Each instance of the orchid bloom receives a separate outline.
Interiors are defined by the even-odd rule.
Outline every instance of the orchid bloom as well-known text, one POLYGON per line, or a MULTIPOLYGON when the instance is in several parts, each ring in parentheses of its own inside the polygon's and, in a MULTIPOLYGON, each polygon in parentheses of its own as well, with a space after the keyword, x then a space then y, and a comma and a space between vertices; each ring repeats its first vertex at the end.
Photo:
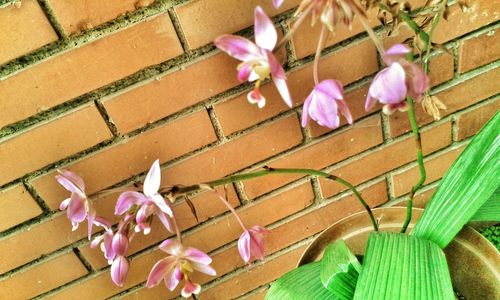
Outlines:
POLYGON ((397 110, 404 111, 408 109, 406 98, 408 96, 412 97, 415 101, 419 101, 424 93, 429 87, 429 77, 423 72, 419 66, 406 60, 405 57, 411 50, 403 44, 396 44, 384 53, 383 59, 387 66, 376 75, 369 89, 365 105, 365 110, 368 111, 375 105, 377 99, 383 106, 383 112, 389 115, 397 110))
POLYGON ((232 35, 223 35, 218 37, 214 42, 217 47, 231 56, 243 62, 238 65, 238 80, 241 82, 247 81, 256 83, 254 89, 248 93, 247 98, 249 102, 253 104, 257 103, 258 107, 261 108, 265 106, 266 99, 260 92, 260 86, 263 81, 271 77, 278 91, 285 102, 290 107, 292 107, 292 103, 286 83, 285 71, 272 52, 277 42, 277 32, 272 22, 261 7, 257 6, 255 10, 255 43, 243 37, 232 35))
POLYGON ((258 259, 263 259, 264 255, 264 241, 263 236, 269 232, 266 228, 259 226, 253 226, 252 228, 246 229, 240 237, 238 241, 238 250, 243 260, 247 263, 249 262, 251 257, 253 256, 258 259))
POLYGON ((273 5, 275 8, 279 8, 282 4, 284 1, 285 0, 273 0, 272 3, 273 1, 273 5))
POLYGON ((205 253, 197 249, 190 247, 185 248, 181 243, 175 240, 170 239, 165 241, 158 247, 163 251, 170 255, 156 263, 153 267, 148 277, 146 285, 149 288, 155 286, 163 279, 166 286, 172 292, 182 280, 185 280, 185 284, 181 292, 182 296, 187 298, 194 294, 199 294, 201 287, 199 284, 193 283, 190 279, 189 274, 195 271, 195 270, 212 276, 216 276, 216 271, 210 266, 212 259, 205 253))
POLYGON ((90 239, 93 224, 96 217, 96 213, 87 197, 85 193, 85 187, 83 179, 71 171, 65 170, 58 170, 59 175, 55 176, 56 180, 67 190, 71 192, 71 196, 63 201, 61 203, 59 209, 63 210, 67 209, 67 214, 68 218, 72 223, 72 231, 76 230, 79 226, 79 223, 83 222, 86 218, 88 221, 88 239, 90 239))
POLYGON ((151 216, 156 215, 168 230, 173 233, 173 231, 167 216, 173 217, 173 213, 171 208, 164 199, 158 192, 161 181, 161 172, 159 162, 159 160, 156 160, 151 167, 145 179, 143 189, 143 193, 132 191, 123 192, 118 199, 115 208, 115 215, 121 215, 131 209, 133 205, 137 205, 139 207, 136 214, 136 222, 135 231, 140 233, 141 229, 147 235, 150 231, 151 216))
POLYGON ((350 125, 353 121, 348 107, 346 103, 343 99, 343 89, 340 81, 328 79, 318 83, 306 99, 304 105, 302 115, 302 125, 304 128, 307 124, 309 117, 316 121, 320 125, 333 129, 338 127, 340 122, 339 111, 347 120, 350 125))

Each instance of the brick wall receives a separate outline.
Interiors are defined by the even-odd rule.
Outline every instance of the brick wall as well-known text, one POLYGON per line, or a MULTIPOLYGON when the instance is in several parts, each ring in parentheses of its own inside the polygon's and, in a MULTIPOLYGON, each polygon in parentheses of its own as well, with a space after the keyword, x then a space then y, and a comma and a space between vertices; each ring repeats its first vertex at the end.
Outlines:
MULTIPOLYGON (((272 16, 279 31, 287 31, 292 9, 299 1, 288 0, 279 11, 271 7, 271 0, 178 0, 172 1, 100 0, 0 0, 0 229, 0 299, 24 299, 38 296, 53 299, 101 299, 114 296, 126 299, 163 299, 175 297, 180 291, 170 292, 162 285, 149 290, 143 286, 150 268, 163 254, 156 246, 168 235, 157 225, 149 236, 137 236, 130 251, 131 269, 124 288, 112 285, 107 264, 100 251, 90 248, 83 229, 72 232, 70 223, 57 207, 67 193, 53 180, 56 168, 67 168, 83 176, 90 194, 112 186, 124 185, 142 179, 154 159, 160 158, 165 184, 190 184, 263 167, 303 167, 321 169, 343 177, 359 187, 372 206, 389 205, 402 201, 418 177, 412 140, 406 115, 401 113, 388 117, 376 110, 365 113, 364 102, 369 82, 381 66, 374 47, 356 21, 350 31, 341 27, 328 40, 321 67, 321 76, 337 78, 345 84, 355 123, 332 131, 313 124, 303 130, 299 124, 300 105, 312 87, 312 56, 319 31, 304 26, 280 55, 284 59, 295 107, 289 110, 269 84, 263 87, 269 103, 261 110, 247 103, 245 94, 252 86, 237 83, 235 72, 237 62, 214 48, 212 41, 218 34, 234 32, 251 37, 253 7, 260 4, 272 16)), ((266 259, 246 267, 237 255, 236 240, 240 233, 238 225, 217 200, 210 194, 194 195, 192 199, 199 215, 199 223, 194 219, 186 203, 180 201, 174 206, 187 243, 211 254, 218 274, 216 279, 198 275, 196 279, 205 284, 201 299, 222 299, 229 298, 262 299, 270 282, 294 266, 305 246, 318 233, 335 221, 362 208, 342 186, 314 178, 290 175, 263 178, 236 184, 229 189, 229 198, 248 224, 266 225, 272 233, 266 238, 266 259)), ((452 6, 448 20, 442 22, 435 34, 435 41, 443 44, 451 51, 434 56, 430 66, 433 90, 448 107, 440 121, 434 121, 417 108, 418 122, 423 128, 423 145, 428 173, 427 185, 417 197, 418 206, 424 205, 443 173, 486 120, 499 109, 500 7, 496 1, 472 0, 469 11, 463 14, 456 4, 452 6)), ((110 196, 96 201, 95 206, 111 218, 115 199, 110 196)), ((404 29, 399 36, 385 39, 387 45, 406 39, 404 29)))

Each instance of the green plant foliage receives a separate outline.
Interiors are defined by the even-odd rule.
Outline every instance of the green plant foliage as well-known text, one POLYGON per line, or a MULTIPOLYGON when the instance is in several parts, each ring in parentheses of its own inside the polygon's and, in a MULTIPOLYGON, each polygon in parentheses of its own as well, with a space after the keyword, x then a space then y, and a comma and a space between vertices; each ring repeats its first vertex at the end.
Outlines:
POLYGON ((446 247, 461 229, 491 196, 499 186, 500 180, 498 173, 500 169, 500 111, 496 114, 474 138, 453 164, 442 180, 436 192, 429 202, 422 216, 417 223, 411 234, 434 242, 442 248, 446 247))
POLYGON ((355 255, 352 253, 343 240, 339 240, 333 243, 332 243, 326 248, 321 261, 321 281, 323 285, 335 295, 338 299, 347 300, 353 299, 357 281, 361 267, 361 266, 355 255))
POLYGON ((323 285, 320 278, 321 266, 321 262, 312 262, 314 263, 307 264, 293 270, 285 274, 272 284, 270 289, 266 295, 266 300, 283 300, 287 299, 294 300, 320 300, 329 299, 336 300, 337 298, 327 289, 323 285))
POLYGON ((500 251, 500 225, 494 225, 496 226, 491 226, 483 229, 481 230, 481 234, 489 240, 495 246, 498 251, 500 251))
POLYGON ((497 189, 481 208, 477 211, 475 215, 472 217, 470 221, 495 221, 500 222, 500 188, 497 189))
POLYGON ((370 234, 362 268, 358 280, 354 297, 355 300, 395 299, 406 300, 429 300, 433 299, 448 300, 454 300, 455 298, 445 256, 441 248, 432 242, 413 236, 397 233, 379 232, 370 234))

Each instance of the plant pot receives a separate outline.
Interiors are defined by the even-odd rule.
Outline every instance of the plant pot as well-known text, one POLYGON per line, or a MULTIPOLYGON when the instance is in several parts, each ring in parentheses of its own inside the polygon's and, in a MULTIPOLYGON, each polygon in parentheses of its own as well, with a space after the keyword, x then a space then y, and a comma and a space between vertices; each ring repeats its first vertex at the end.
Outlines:
MULTIPOLYGON (((500 254, 492 244, 476 231, 467 225, 448 246, 444 251, 446 255, 454 288, 468 300, 484 299, 491 300, 500 299, 500 254)), ((339 239, 343 239, 352 251, 357 255, 363 255, 366 247, 368 236, 373 230, 370 220, 366 212, 360 212, 340 220, 325 230, 309 245, 300 258, 298 266, 320 259, 326 246, 330 243, 339 239)), ((378 208, 373 210, 374 215, 379 221, 381 231, 387 231, 398 232, 403 224, 406 214, 406 207, 389 207, 387 208, 378 208)), ((422 209, 413 209, 413 217, 409 227, 410 230, 421 215, 423 211, 422 209)))

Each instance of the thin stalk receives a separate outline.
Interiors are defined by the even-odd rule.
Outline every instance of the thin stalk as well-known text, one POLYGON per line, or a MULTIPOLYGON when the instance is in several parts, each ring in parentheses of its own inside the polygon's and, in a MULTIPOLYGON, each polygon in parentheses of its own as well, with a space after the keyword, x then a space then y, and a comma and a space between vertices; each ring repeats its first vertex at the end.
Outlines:
POLYGON ((272 174, 296 174, 316 176, 325 178, 329 180, 335 181, 349 188, 367 212, 370 218, 374 231, 378 231, 378 225, 369 206, 353 185, 341 178, 331 174, 324 172, 311 169, 291 168, 275 168, 265 167, 265 169, 258 171, 242 174, 232 175, 202 184, 180 187, 175 190, 176 193, 184 193, 201 189, 204 185, 206 186, 215 187, 239 181, 247 180, 272 174))
POLYGON ((413 199, 416 193, 422 186, 426 179, 426 171, 424 166, 423 157, 422 145, 418 125, 416 119, 414 107, 412 98, 408 96, 407 98, 408 110, 408 115, 411 127, 415 142, 415 146, 417 151, 417 160, 420 174, 420 178, 416 185, 412 187, 407 204, 407 215, 405 221, 401 230, 401 233, 405 233, 410 222, 412 217, 412 213, 413 199))
POLYGON ((443 0, 439 5, 439 9, 437 14, 435 15, 430 29, 428 34, 427 34, 429 38, 427 43, 425 45, 425 56, 423 60, 423 68, 425 73, 428 74, 429 72, 429 60, 430 52, 431 48, 430 45, 433 33, 437 26, 444 13, 446 6, 447 1, 443 0))
POLYGON ((295 21, 290 29, 283 38, 279 41, 274 50, 275 51, 283 46, 292 36, 306 18, 313 6, 310 6, 301 14, 297 20, 298 21, 295 21))
POLYGON ((319 82, 319 62, 324 43, 326 39, 327 33, 327 29, 325 25, 322 25, 322 26, 315 55, 314 59, 313 70, 313 76, 315 84, 316 86, 319 82))
POLYGON ((221 195, 220 194, 217 190, 213 189, 212 190, 216 195, 231 212, 235 217, 241 227, 242 227, 243 231, 247 230, 247 229, 240 217, 232 206, 226 199, 226 198, 221 195))
POLYGON ((368 22, 365 17, 358 13, 359 18, 362 24, 369 36, 372 40, 378 51, 382 58, 385 52, 383 46, 380 40, 377 36, 368 22))
MULTIPOLYGON (((171 219, 172 220, 172 224, 175 230, 176 236, 179 243, 182 243, 182 238, 179 227, 176 221, 175 216, 174 214, 171 219)), ((172 212, 173 214, 173 211, 172 212)))

